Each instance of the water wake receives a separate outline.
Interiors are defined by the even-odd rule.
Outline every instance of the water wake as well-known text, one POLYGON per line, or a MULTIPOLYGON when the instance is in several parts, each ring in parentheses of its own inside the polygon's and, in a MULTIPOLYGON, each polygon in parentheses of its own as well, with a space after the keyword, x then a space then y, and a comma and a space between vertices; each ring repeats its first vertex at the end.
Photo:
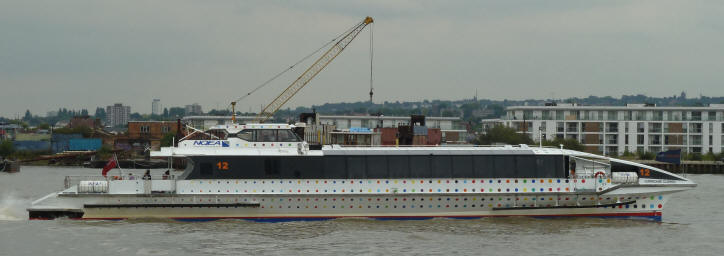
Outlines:
POLYGON ((29 199, 24 199, 16 196, 14 192, 4 193, 4 191, 0 197, 0 221, 7 221, 28 220, 28 214, 26 208, 30 206, 31 203, 29 199))

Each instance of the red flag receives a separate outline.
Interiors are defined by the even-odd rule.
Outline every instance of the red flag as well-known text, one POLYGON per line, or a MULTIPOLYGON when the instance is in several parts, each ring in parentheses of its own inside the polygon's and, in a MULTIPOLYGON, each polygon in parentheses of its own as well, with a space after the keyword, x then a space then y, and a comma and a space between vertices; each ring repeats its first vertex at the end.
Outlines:
POLYGON ((116 167, 117 163, 115 156, 114 155, 104 167, 102 170, 102 174, 105 178, 106 177, 108 172, 112 169, 116 167))

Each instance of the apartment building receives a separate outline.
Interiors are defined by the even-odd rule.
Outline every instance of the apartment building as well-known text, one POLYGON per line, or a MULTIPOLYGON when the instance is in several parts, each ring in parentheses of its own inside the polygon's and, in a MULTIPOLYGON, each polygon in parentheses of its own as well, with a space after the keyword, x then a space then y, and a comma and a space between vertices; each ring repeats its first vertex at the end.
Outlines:
POLYGON ((629 104, 625 106, 583 106, 572 104, 551 103, 544 106, 515 106, 506 108, 506 115, 500 122, 530 136, 535 140, 559 138, 571 138, 579 140, 586 148, 588 152, 610 155, 620 154, 627 150, 631 152, 643 151, 655 153, 672 149, 680 149, 684 152, 693 153, 724 152, 724 104, 715 104, 699 107, 659 107, 652 104, 629 104))
POLYGON ((112 127, 124 125, 128 123, 131 111, 129 106, 125 106, 120 103, 115 103, 114 105, 106 107, 106 125, 112 127))

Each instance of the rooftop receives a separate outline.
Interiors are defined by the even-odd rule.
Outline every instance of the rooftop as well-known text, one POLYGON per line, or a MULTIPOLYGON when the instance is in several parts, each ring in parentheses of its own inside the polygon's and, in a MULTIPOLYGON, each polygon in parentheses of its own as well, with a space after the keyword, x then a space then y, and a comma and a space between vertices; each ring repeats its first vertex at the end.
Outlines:
POLYGON ((654 106, 642 104, 629 104, 626 106, 584 106, 573 104, 559 104, 555 106, 512 106, 505 108, 508 110, 537 110, 541 109, 552 110, 569 110, 573 109, 578 110, 691 110, 699 110, 703 111, 718 110, 724 110, 724 104, 711 104, 707 106, 654 106))

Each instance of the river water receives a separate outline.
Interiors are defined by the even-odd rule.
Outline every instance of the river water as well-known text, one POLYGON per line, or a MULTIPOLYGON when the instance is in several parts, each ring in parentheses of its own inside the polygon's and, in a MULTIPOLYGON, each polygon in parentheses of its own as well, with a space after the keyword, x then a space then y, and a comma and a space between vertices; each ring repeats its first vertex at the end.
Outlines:
POLYGON ((647 221, 587 218, 547 219, 522 218, 490 218, 470 220, 437 219, 425 220, 387 221, 360 219, 342 219, 327 221, 268 223, 259 223, 243 220, 226 220, 203 222, 183 222, 163 220, 83 221, 72 220, 28 221, 25 209, 34 200, 62 188, 65 175, 98 175, 100 171, 96 169, 22 166, 20 174, 0 173, 0 255, 275 255, 379 255, 383 254, 436 255, 691 255, 723 255, 724 249, 724 175, 688 175, 700 185, 694 190, 676 194, 668 203, 661 223, 647 221))

